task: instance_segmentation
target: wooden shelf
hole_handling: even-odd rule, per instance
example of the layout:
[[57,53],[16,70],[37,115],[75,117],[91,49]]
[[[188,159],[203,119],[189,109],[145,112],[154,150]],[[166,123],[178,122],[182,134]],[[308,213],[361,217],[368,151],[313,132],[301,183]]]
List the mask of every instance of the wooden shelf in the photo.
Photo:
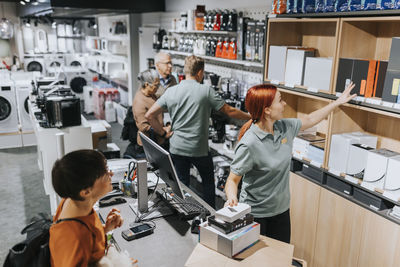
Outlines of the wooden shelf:
[[[259,62],[255,62],[240,60],[234,60],[221,58],[208,56],[202,55],[197,55],[207,60],[213,61],[220,62],[237,65],[240,65],[248,67],[252,67],[263,68],[264,66],[264,64]],[[160,51],[173,55],[188,56],[193,54],[194,53],[182,52],[183,51],[169,50],[161,49]]]
[[296,19],[286,18],[272,18],[268,20],[265,59],[264,81],[268,79],[268,67],[269,48],[271,45],[282,46],[300,46],[314,48],[316,49],[315,57],[329,57],[333,59],[330,83],[330,92],[332,92],[335,66],[336,62],[337,46],[340,26],[340,22],[338,18],[311,19],[309,18]]
[[[392,107],[387,107],[381,104],[380,105],[368,103],[364,101],[352,100],[343,106],[351,107],[356,109],[363,110],[368,112],[375,113],[390,117],[396,118],[400,118],[400,109]],[[287,93],[311,98],[323,101],[323,99],[327,99],[324,101],[332,100],[336,100],[338,97],[335,95],[329,94],[325,92],[320,91],[318,92],[310,91],[303,87],[290,87],[284,86],[282,82],[281,84],[276,85],[280,91]],[[269,80],[265,82],[270,82]]]

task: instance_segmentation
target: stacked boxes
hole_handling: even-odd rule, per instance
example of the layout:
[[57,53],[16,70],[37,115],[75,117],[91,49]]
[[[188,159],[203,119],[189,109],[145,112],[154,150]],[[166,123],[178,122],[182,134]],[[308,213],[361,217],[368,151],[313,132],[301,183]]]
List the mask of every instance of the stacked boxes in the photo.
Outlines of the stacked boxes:
[[249,214],[251,209],[249,205],[242,203],[238,203],[238,205],[233,207],[228,206],[217,211],[215,215],[211,217],[208,222],[204,222],[200,227],[199,237],[200,243],[228,257],[233,257],[254,244],[259,240],[260,230],[260,225],[253,221],[253,217]]
[[331,172],[339,175],[342,173],[347,173],[347,166],[350,152],[350,148],[352,144],[362,144],[366,145],[370,147],[376,148],[377,142],[377,137],[359,132],[351,132],[353,133],[336,134],[332,135],[331,145],[330,150],[328,167]]
[[389,159],[400,156],[400,154],[390,150],[386,149],[376,149],[368,152],[366,165],[364,177],[363,181],[361,185],[362,186],[370,190],[380,189],[383,190],[385,184],[387,168],[388,168]]

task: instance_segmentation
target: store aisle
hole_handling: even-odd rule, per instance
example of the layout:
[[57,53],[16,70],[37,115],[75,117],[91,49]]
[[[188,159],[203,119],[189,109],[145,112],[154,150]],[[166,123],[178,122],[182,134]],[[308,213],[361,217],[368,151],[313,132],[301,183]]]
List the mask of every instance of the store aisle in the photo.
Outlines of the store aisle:
[[4,149],[0,151],[0,209],[1,217],[0,215],[1,234],[2,238],[0,246],[0,263],[3,263],[10,247],[19,241],[24,238],[20,233],[32,216],[40,212],[50,212],[50,205],[48,196],[45,195],[43,184],[43,172],[39,170],[37,162],[37,154],[36,147],[26,147],[24,148]]

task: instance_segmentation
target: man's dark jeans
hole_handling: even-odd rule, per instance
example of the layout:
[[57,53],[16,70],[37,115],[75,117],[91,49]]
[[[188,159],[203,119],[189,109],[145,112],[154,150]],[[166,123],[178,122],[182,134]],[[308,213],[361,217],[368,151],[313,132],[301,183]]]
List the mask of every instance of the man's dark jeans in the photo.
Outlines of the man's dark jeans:
[[199,172],[202,179],[203,191],[203,198],[211,207],[215,208],[215,195],[214,172],[214,168],[212,158],[210,152],[207,156],[199,157],[192,157],[176,155],[171,153],[172,158],[178,176],[181,181],[188,187],[190,183],[190,168],[192,163],[196,167]]

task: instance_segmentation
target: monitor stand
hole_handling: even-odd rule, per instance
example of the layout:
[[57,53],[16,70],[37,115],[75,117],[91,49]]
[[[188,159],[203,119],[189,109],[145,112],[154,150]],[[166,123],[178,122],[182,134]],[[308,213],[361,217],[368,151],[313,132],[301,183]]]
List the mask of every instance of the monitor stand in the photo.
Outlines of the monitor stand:
[[149,209],[149,211],[143,212],[138,211],[138,202],[130,203],[129,205],[133,212],[135,213],[136,217],[135,219],[140,217],[143,216],[142,220],[149,220],[172,215],[176,212],[174,210],[168,206],[165,202],[157,198],[157,200],[156,198],[157,204],[153,208],[154,203],[152,200],[148,201]]

